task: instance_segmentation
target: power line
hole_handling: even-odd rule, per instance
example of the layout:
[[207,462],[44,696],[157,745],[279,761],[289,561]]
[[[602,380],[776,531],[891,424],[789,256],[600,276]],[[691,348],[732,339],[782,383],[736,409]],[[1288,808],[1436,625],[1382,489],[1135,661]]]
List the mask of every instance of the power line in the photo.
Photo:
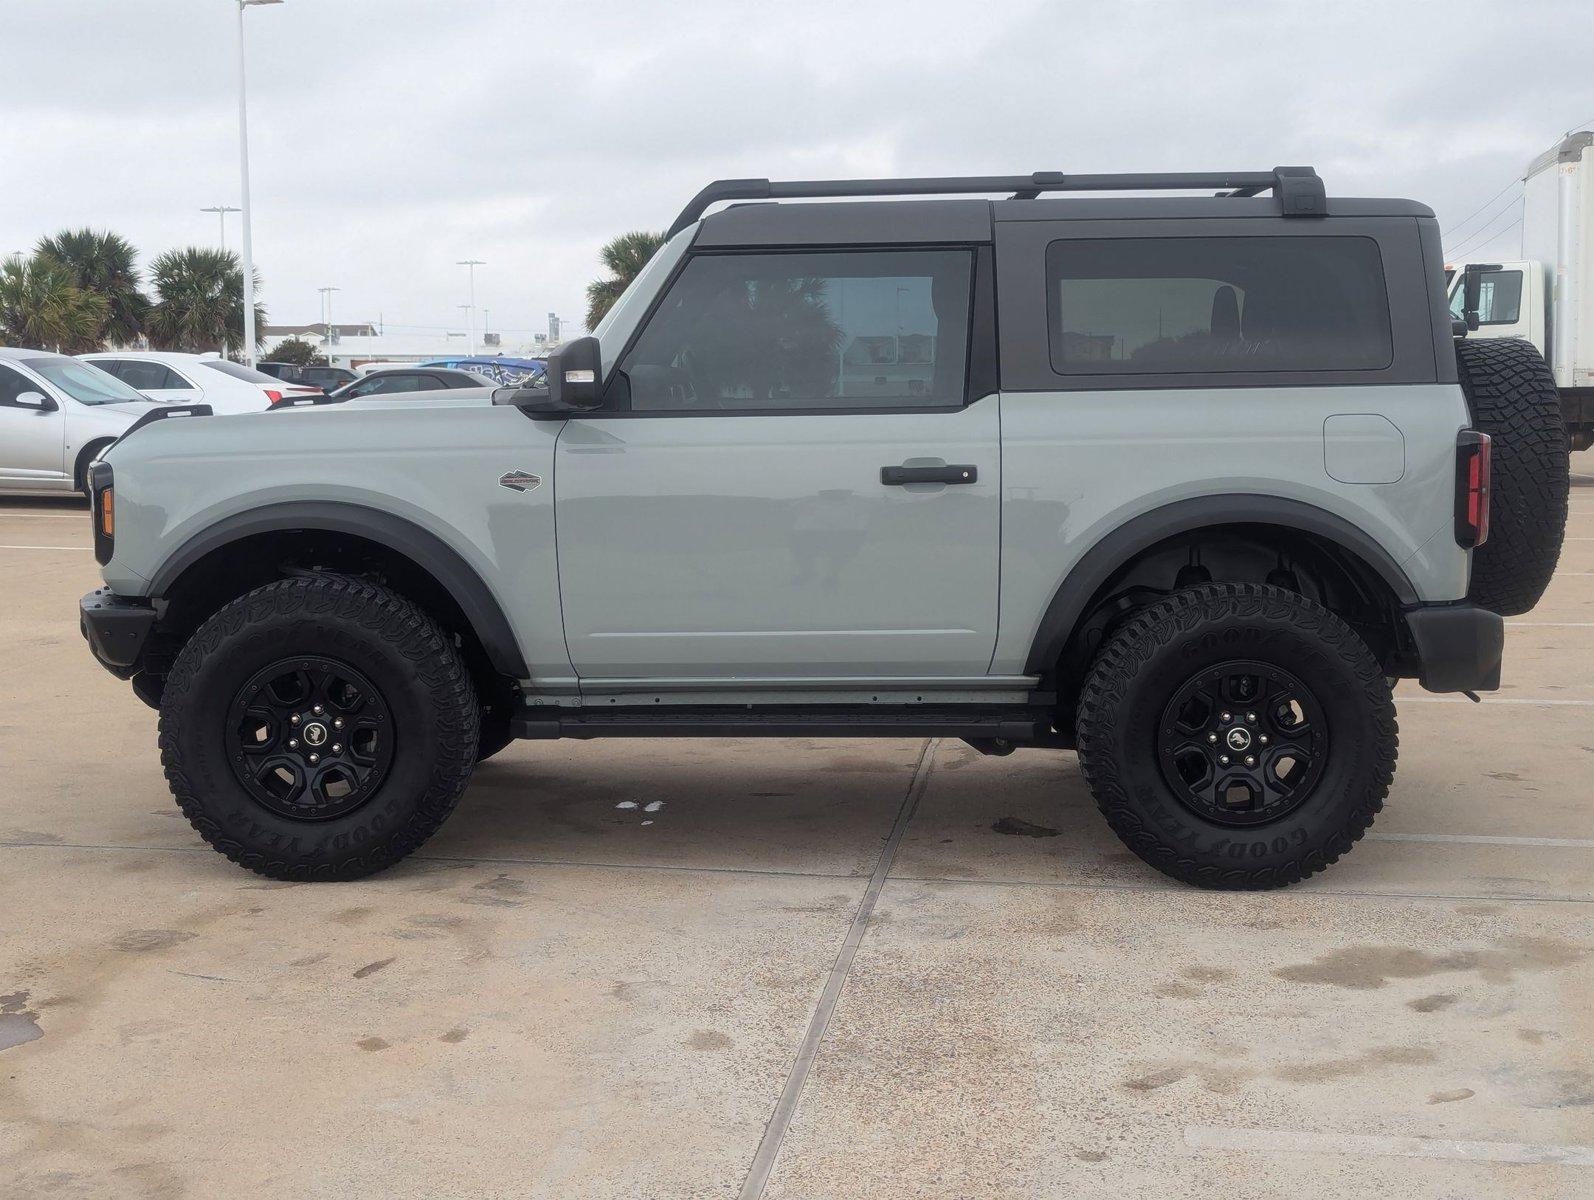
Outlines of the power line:
[[1521,183],[1522,178],[1515,178],[1471,214],[1450,229],[1441,231],[1441,239],[1459,234],[1460,230],[1470,223],[1472,219],[1490,207],[1502,196],[1513,187]]
[[[1488,244],[1501,234],[1513,227],[1515,223],[1490,232],[1495,222],[1512,211],[1524,198],[1520,197],[1493,215],[1487,223],[1472,235],[1465,239],[1453,249],[1447,251],[1447,257],[1458,258],[1472,249]],[[1518,214],[1516,221],[1520,222],[1522,215]]]

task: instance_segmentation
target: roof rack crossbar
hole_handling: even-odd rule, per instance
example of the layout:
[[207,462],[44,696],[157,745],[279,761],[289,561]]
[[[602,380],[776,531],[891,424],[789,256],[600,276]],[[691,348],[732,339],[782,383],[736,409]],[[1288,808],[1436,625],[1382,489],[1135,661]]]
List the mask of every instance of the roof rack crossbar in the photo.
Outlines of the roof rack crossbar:
[[1284,216],[1320,216],[1326,214],[1325,186],[1311,167],[1277,167],[1267,172],[1078,174],[1039,171],[1028,176],[986,176],[843,180],[775,181],[760,178],[716,180],[700,191],[684,208],[668,232],[671,237],[701,218],[713,204],[732,200],[1011,193],[1013,199],[1033,199],[1046,192],[1062,192],[1220,189],[1219,196],[1254,196],[1266,190],[1275,193]]

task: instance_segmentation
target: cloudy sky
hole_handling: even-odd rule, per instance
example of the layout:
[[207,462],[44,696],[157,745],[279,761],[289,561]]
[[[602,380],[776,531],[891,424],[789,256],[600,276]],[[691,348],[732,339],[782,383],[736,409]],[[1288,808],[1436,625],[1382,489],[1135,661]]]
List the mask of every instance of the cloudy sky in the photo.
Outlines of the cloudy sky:
[[[463,328],[464,258],[479,258],[477,297],[508,341],[543,329],[550,309],[576,324],[602,241],[629,228],[663,228],[702,183],[718,176],[820,177],[1061,171],[1260,169],[1284,162],[1316,165],[1334,195],[1403,195],[1432,204],[1447,231],[1448,252],[1516,253],[1514,179],[1534,154],[1594,118],[1588,0],[1255,0],[995,0],[982,4],[808,0],[802,3],[486,0],[289,0],[247,12],[255,254],[273,321],[317,320],[320,286],[337,285],[336,318],[384,320],[387,329]],[[86,224],[119,230],[149,256],[173,245],[215,242],[217,219],[199,208],[239,202],[233,0],[1,0],[0,256],[62,227]]]

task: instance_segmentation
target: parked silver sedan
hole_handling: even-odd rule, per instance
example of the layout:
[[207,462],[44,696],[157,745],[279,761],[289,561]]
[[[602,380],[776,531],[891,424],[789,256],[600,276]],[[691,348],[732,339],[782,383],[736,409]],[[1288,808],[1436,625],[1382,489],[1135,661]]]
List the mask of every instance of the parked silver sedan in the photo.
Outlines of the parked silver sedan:
[[100,452],[156,404],[102,369],[70,357],[39,350],[0,347],[0,490],[84,491],[86,467]]

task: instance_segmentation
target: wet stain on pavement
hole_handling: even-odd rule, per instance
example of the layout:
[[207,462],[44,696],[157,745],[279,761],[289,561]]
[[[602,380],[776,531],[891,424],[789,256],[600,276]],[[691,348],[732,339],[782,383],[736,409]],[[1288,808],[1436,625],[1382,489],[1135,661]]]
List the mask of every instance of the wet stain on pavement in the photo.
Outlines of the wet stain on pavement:
[[396,960],[396,956],[366,964],[353,972],[353,978],[358,979],[363,979],[389,966]]
[[1311,962],[1283,967],[1272,972],[1277,977],[1295,982],[1327,985],[1356,990],[1367,990],[1385,987],[1391,979],[1423,977],[1448,972],[1476,972],[1491,984],[1509,981],[1516,972],[1553,969],[1577,963],[1589,953],[1586,947],[1550,938],[1514,937],[1498,940],[1492,949],[1459,951],[1437,955],[1416,948],[1368,945],[1347,947],[1318,957]]
[[457,1027],[441,1035],[438,1040],[450,1044],[458,1044],[464,1041],[469,1035],[469,1029],[464,1027]]
[[1472,1089],[1464,1088],[1453,1089],[1435,1092],[1429,1096],[1427,1103],[1431,1105],[1456,1102],[1472,1098],[1475,1094]]
[[1429,1013],[1439,1011],[1450,1006],[1456,1002],[1457,996],[1453,994],[1433,994],[1408,1001],[1406,1006],[1419,1013]]
[[372,915],[375,910],[369,907],[357,906],[344,909],[332,914],[329,919],[333,923],[345,926],[353,926],[359,924]]
[[1311,1063],[1295,1064],[1274,1069],[1273,1076],[1291,1082],[1312,1083],[1361,1074],[1385,1065],[1428,1065],[1438,1060],[1435,1052],[1422,1047],[1380,1047],[1356,1056]]
[[1055,828],[1036,824],[1014,817],[1003,817],[994,822],[991,827],[993,831],[999,834],[1037,838],[1060,837],[1061,831]]
[[111,943],[113,949],[127,953],[150,953],[170,948],[192,939],[197,935],[192,932],[180,930],[156,929],[130,930],[118,936]]
[[687,1040],[686,1045],[690,1048],[696,1050],[717,1050],[730,1048],[733,1044],[733,1040],[725,1034],[715,1031],[697,1030]]
[[43,1032],[37,1024],[36,1014],[25,1006],[29,996],[28,991],[18,991],[0,997],[0,1052],[42,1038]]
[[356,1041],[356,1045],[365,1052],[376,1052],[389,1048],[390,1043],[381,1037],[371,1036]]

